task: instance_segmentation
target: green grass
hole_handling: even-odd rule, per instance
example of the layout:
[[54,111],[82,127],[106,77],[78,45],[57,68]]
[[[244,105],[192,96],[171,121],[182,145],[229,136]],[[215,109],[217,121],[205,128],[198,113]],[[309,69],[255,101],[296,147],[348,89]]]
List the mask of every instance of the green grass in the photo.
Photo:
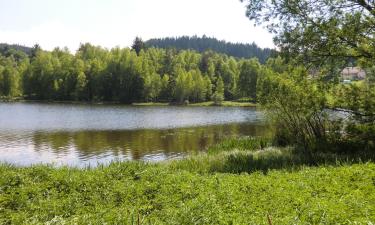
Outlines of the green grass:
[[174,160],[161,163],[127,162],[115,162],[109,165],[83,169],[71,168],[55,168],[47,166],[17,167],[6,165],[0,165],[0,224],[179,224],[269,224],[268,219],[274,224],[371,224],[375,222],[375,164],[371,162],[361,162],[360,158],[348,158],[328,154],[316,155],[312,158],[297,154],[293,148],[273,148],[268,139],[248,138],[237,140],[228,140],[209,149],[208,154],[197,154],[181,160]]
[[[243,102],[227,101],[223,101],[221,105],[219,106],[232,107],[253,107],[257,105],[255,103],[247,102]],[[209,102],[196,103],[192,103],[188,105],[190,106],[215,106],[214,102],[213,101],[207,101]]]
[[272,170],[267,173],[238,174],[224,173],[203,174],[180,170],[173,170],[163,164],[125,163],[115,163],[110,166],[84,170],[63,168],[57,169],[40,166],[25,168],[17,168],[4,166],[0,168],[1,177],[0,224],[101,224],[105,223],[118,224],[137,224],[138,218],[144,224],[267,224],[267,216],[271,217],[274,224],[352,224],[357,223],[368,224],[375,221],[375,190],[374,186],[375,164],[371,163],[337,167],[329,166],[311,168],[307,167],[293,172]]
[[[278,148],[274,147],[267,147],[261,150],[252,149],[248,150],[237,147],[231,150],[223,149],[217,147],[209,149],[208,154],[200,153],[182,160],[169,162],[170,167],[177,170],[184,170],[197,173],[236,173],[234,174],[260,172],[267,173],[271,170],[279,170],[294,171],[302,169],[306,167],[317,167],[322,166],[347,164],[348,165],[358,163],[369,162],[375,159],[374,154],[369,154],[359,153],[355,155],[339,155],[332,153],[316,153],[311,155],[307,155],[291,147]],[[219,153],[212,153],[212,149],[217,149]]]
[[212,146],[208,149],[208,153],[212,154],[216,154],[225,151],[241,150],[248,151],[253,152],[251,151],[261,150],[272,145],[272,139],[267,137],[246,137],[242,138],[235,138],[227,139],[213,146]]

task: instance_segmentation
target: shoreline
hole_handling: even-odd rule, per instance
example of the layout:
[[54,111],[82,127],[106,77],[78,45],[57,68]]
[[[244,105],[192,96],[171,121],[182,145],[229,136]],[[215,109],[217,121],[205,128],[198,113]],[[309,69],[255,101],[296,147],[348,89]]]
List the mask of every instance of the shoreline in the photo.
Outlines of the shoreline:
[[212,101],[203,102],[187,104],[179,104],[171,102],[143,102],[125,103],[109,101],[110,102],[104,101],[68,101],[46,100],[33,100],[14,98],[10,99],[4,98],[0,98],[0,103],[25,102],[23,103],[45,103],[68,104],[73,104],[96,105],[113,105],[136,106],[170,106],[193,107],[255,107],[258,105],[255,103],[247,102],[227,101],[223,101],[221,105],[217,105]]
[[215,105],[213,101],[208,101],[206,102],[195,103],[185,104],[166,103],[160,102],[141,102],[133,103],[130,105],[137,106],[175,106],[194,107],[240,107],[256,107],[257,105],[256,103],[246,102],[227,101],[223,101],[221,105]]

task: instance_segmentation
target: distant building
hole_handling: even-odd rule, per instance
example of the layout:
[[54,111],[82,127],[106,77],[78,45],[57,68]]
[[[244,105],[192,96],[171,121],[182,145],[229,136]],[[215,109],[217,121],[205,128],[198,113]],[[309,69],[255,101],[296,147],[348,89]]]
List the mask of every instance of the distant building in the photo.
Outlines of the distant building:
[[342,80],[362,80],[366,78],[366,71],[359,67],[347,67],[342,70],[341,75]]

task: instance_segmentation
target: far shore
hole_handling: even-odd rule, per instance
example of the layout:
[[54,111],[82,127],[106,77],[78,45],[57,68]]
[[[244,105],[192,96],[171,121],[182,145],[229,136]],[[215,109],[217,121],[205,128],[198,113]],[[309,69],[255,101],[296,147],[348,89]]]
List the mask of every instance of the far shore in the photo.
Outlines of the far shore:
[[224,101],[220,104],[216,104],[212,101],[203,102],[186,104],[180,104],[173,102],[142,102],[128,103],[124,103],[112,101],[67,101],[45,100],[32,100],[20,98],[1,98],[0,96],[0,102],[24,102],[47,103],[51,103],[74,104],[83,104],[106,105],[120,105],[143,106],[196,106],[204,106],[227,107],[256,107],[257,103],[248,102],[226,101]]
[[216,104],[212,101],[209,101],[205,102],[196,103],[184,104],[169,103],[155,102],[148,102],[132,103],[132,105],[137,106],[207,106],[226,107],[255,107],[256,105],[255,103],[247,102],[226,101],[223,101],[220,105]]

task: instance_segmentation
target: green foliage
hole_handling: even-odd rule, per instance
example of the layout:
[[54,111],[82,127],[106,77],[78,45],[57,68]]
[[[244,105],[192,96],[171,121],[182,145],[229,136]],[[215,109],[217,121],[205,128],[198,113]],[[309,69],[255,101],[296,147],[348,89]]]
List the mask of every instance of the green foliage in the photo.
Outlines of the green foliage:
[[[345,85],[341,84],[333,87],[330,91],[332,96],[334,96],[334,100],[331,107],[341,108],[353,111],[356,119],[361,120],[366,120],[373,121],[375,118],[374,111],[375,113],[375,88],[374,84],[367,82],[355,84],[349,84]],[[361,118],[365,116],[367,118]]]
[[231,151],[234,149],[242,151],[246,150],[247,151],[254,151],[261,150],[267,147],[270,147],[272,143],[272,139],[265,137],[250,137],[252,138],[229,139],[225,140],[222,142],[209,148],[208,153],[213,153],[215,154],[219,152],[226,151]]
[[186,36],[181,36],[183,37],[171,38],[151,39],[146,41],[146,45],[159,48],[174,48],[180,50],[184,50],[193,49],[199,52],[204,52],[208,50],[212,50],[221,53],[235,57],[242,58],[251,58],[255,57],[259,59],[260,62],[264,63],[275,51],[275,50],[267,48],[262,48],[258,47],[255,43],[250,44],[232,43],[217,40],[217,39],[204,36],[200,37],[194,36],[190,37]]
[[174,94],[175,100],[176,98],[179,103],[183,103],[186,99],[187,101],[192,90],[193,84],[191,73],[180,70],[182,71],[178,71],[178,75],[175,82],[176,82],[176,85],[174,90]]
[[347,114],[348,120],[345,127],[345,136],[340,139],[346,151],[354,151],[357,149],[361,149],[369,151],[373,151],[375,148],[375,131],[375,87],[372,83],[366,82],[357,84],[341,85],[334,86],[330,91],[330,95],[334,97],[330,107],[333,109]]
[[31,48],[24,46],[15,44],[9,45],[11,44],[0,43],[0,54],[5,56],[6,57],[10,57],[8,56],[13,55],[16,60],[20,60],[26,58],[27,58],[28,55],[31,55],[32,48]]
[[132,48],[137,54],[138,55],[139,55],[141,51],[145,49],[145,44],[141,38],[140,37],[136,37],[133,43]]
[[[178,51],[150,48],[145,49],[138,37],[135,42],[134,50],[115,48],[109,50],[87,43],[81,45],[75,55],[71,54],[67,49],[56,48],[51,52],[44,51],[37,45],[32,49],[29,56],[14,58],[16,54],[10,50],[6,51],[7,56],[0,58],[1,71],[0,82],[1,86],[0,95],[11,97],[23,96],[27,99],[41,100],[76,101],[107,101],[127,103],[157,101],[182,103],[186,101],[194,103],[209,101],[214,95],[216,103],[226,100],[233,100],[239,96],[239,75],[248,73],[240,66],[248,61],[244,59],[240,60],[209,51],[202,54],[189,50]],[[255,92],[256,85],[246,88],[247,93],[243,93],[243,97],[252,97],[246,94]],[[220,79],[220,89],[216,87]]]
[[289,68],[289,64],[285,62],[285,60],[279,56],[275,58],[269,58],[266,63],[266,67],[277,73],[282,73],[288,70]]
[[[373,151],[374,147],[375,107],[375,87],[373,83],[373,65],[375,57],[375,48],[370,43],[374,43],[375,7],[374,1],[358,0],[348,1],[334,0],[330,1],[322,0],[302,0],[298,1],[280,0],[271,1],[261,0],[244,0],[247,4],[247,16],[258,24],[265,24],[276,36],[274,40],[284,58],[269,59],[266,66],[281,75],[266,76],[271,78],[261,78],[259,83],[261,87],[258,91],[262,98],[261,102],[275,119],[278,130],[278,140],[282,140],[289,144],[296,144],[301,145],[308,149],[317,149],[326,148],[332,151],[349,152],[355,152],[359,150]],[[358,64],[366,69],[368,78],[359,85],[337,85],[337,78],[344,66]],[[309,73],[311,79],[306,79],[307,72],[304,76],[298,75],[298,70],[293,70],[291,66],[283,62],[289,62],[298,65],[303,64],[310,67]],[[333,114],[344,114],[347,119],[341,120],[326,117],[327,108],[333,109]]]
[[[0,165],[0,224],[174,224],[245,224],[249,223],[266,224],[269,217],[276,224],[294,224],[371,223],[375,220],[374,210],[375,192],[373,181],[375,167],[373,163],[339,166],[324,166],[317,168],[302,167],[291,171],[287,170],[236,174],[197,172],[193,169],[194,163],[192,159],[160,164],[150,164],[138,162],[113,163],[108,166],[91,169],[57,168],[38,166],[20,168]],[[252,165],[241,163],[244,154],[229,153],[227,157],[209,160],[200,158],[194,159],[205,165],[224,165],[225,171],[241,171],[239,165]],[[251,162],[265,162],[261,159],[276,157],[279,153],[270,151],[270,153],[254,156]],[[183,167],[188,165],[190,169],[186,170]]]
[[16,62],[15,62],[13,57],[9,57],[11,58],[4,59],[4,62],[2,67],[0,63],[0,96],[14,97],[19,95],[19,72],[18,72],[16,67],[15,66]]
[[204,84],[206,92],[205,100],[206,98],[206,100],[210,100],[211,99],[212,91],[212,84],[210,78],[208,76],[204,76]]
[[220,77],[217,79],[215,91],[212,97],[212,101],[213,100],[215,105],[221,105],[224,99],[224,85],[223,81],[221,77]]
[[252,99],[256,99],[257,84],[258,76],[258,75],[260,71],[260,66],[259,62],[255,59],[254,58],[250,60],[242,62],[241,68],[239,76],[239,90],[241,94],[241,97],[251,97]]
[[298,68],[279,74],[267,69],[263,71],[262,77],[259,81],[258,86],[258,94],[259,100],[263,107],[268,111],[268,115],[274,123],[276,128],[276,139],[278,143],[283,145],[296,144],[301,146],[307,151],[323,150],[326,145],[328,140],[327,133],[330,128],[327,115],[324,110],[326,107],[326,98],[323,92],[320,90],[315,81],[307,78],[307,72],[302,68]]
[[312,79],[303,67],[294,67],[285,66],[281,73],[275,72],[267,68],[261,69],[261,77],[258,81],[257,91],[259,102],[266,111],[268,116],[274,124],[276,130],[275,135],[275,143],[279,145],[294,145],[299,146],[304,150],[305,154],[310,155],[314,152],[326,152],[324,151],[347,153],[349,152],[354,153],[361,151],[373,152],[375,148],[374,141],[374,118],[375,102],[373,101],[375,94],[374,89],[371,83],[365,81],[357,84],[347,85],[334,85],[325,83],[318,79]]
[[247,16],[252,20],[259,24],[261,23],[265,25],[276,35],[275,42],[283,54],[290,59],[296,59],[317,64],[324,64],[330,62],[336,63],[342,60],[352,60],[353,58],[364,64],[368,64],[372,65],[375,54],[375,48],[369,43],[374,43],[374,33],[373,29],[375,22],[375,1],[361,0],[344,1],[340,0],[302,0],[298,1],[282,0],[266,1],[268,0],[241,0],[247,3]]

